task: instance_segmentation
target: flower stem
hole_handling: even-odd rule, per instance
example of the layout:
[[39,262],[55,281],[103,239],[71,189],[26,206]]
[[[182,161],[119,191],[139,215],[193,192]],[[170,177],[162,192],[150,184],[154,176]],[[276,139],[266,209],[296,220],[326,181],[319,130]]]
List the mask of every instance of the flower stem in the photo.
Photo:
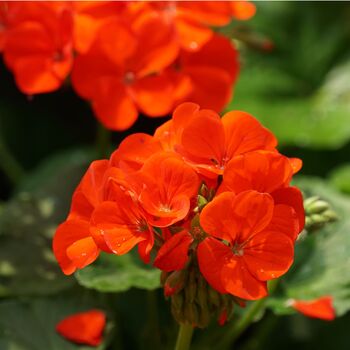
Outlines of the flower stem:
[[[217,349],[226,349],[231,348],[232,345],[239,337],[250,325],[254,320],[257,315],[265,308],[266,302],[266,297],[254,302],[247,308],[245,312],[242,316],[237,322],[233,322],[231,328],[227,329],[225,335],[217,345]],[[275,290],[278,284],[279,280],[277,279],[270,282],[269,287],[269,294],[272,294]]]
[[14,157],[9,150],[3,141],[0,138],[0,167],[11,182],[13,185],[17,185],[20,181],[21,179],[24,175],[24,171],[21,166]]
[[98,122],[97,128],[96,143],[96,150],[98,157],[105,158],[109,157],[110,153],[111,143],[111,132],[107,129],[100,123]]
[[193,328],[191,325],[187,324],[180,324],[175,350],[189,350],[190,348],[191,341],[193,332]]

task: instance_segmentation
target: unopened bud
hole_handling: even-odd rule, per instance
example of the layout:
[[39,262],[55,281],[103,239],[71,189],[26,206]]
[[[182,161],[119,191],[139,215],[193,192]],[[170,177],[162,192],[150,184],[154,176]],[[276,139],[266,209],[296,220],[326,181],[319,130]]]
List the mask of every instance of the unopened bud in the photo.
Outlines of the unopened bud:
[[198,302],[202,309],[204,308],[207,309],[208,303],[208,295],[207,284],[202,276],[200,275],[198,279],[197,296],[197,298]]
[[328,202],[321,200],[317,200],[309,205],[309,206],[305,208],[307,214],[318,214],[323,212],[329,209],[330,207]]
[[160,281],[162,286],[164,286],[169,275],[169,273],[165,271],[162,271],[160,277]]
[[197,305],[195,303],[191,303],[187,305],[186,304],[185,309],[187,309],[187,314],[185,310],[185,316],[186,314],[188,318],[186,319],[194,326],[198,326],[198,325],[200,321],[199,309]]
[[186,303],[193,303],[195,299],[197,291],[196,274],[196,270],[192,269],[189,274],[188,282],[186,286],[185,291]]
[[205,199],[208,197],[209,191],[207,186],[204,182],[200,187],[199,192],[199,196],[203,197]]
[[329,209],[330,210],[326,210],[323,214],[324,217],[328,218],[328,222],[333,222],[338,220],[339,218],[337,214],[333,210]]
[[170,274],[166,280],[164,287],[164,293],[166,297],[170,296],[178,292],[183,289],[186,281],[186,276],[187,274],[185,270],[181,270],[179,271],[175,271]]

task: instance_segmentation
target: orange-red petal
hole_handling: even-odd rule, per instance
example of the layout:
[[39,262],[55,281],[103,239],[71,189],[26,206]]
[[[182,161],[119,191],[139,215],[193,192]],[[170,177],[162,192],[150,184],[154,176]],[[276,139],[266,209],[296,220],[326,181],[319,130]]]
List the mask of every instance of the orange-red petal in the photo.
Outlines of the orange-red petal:
[[333,306],[333,298],[330,296],[326,296],[313,300],[309,300],[305,301],[301,300],[293,300],[291,305],[294,309],[308,317],[314,318],[318,318],[323,320],[330,321],[334,320],[336,316],[335,310]]
[[164,243],[158,252],[154,262],[154,266],[164,271],[169,272],[183,269],[188,261],[188,253],[189,247],[193,241],[193,237],[185,230],[175,234],[168,240]]
[[67,339],[75,343],[88,345],[91,346],[97,346],[102,343],[103,333],[106,323],[106,318],[105,313],[99,310],[90,310],[88,311],[74,314],[67,317],[59,322],[56,327],[56,331],[62,336]]

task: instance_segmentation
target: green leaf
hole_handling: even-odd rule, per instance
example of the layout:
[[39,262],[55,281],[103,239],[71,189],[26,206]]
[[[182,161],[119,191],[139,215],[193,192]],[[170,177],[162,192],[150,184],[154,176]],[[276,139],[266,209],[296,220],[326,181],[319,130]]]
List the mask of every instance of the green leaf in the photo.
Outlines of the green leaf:
[[51,294],[71,286],[74,282],[74,278],[67,278],[60,270],[52,252],[52,237],[57,225],[66,217],[70,204],[70,199],[74,189],[88,165],[91,157],[87,152],[79,150],[58,155],[45,162],[27,178],[18,190],[16,195],[7,203],[2,206],[0,213],[0,296],[17,295],[42,295]]
[[334,187],[340,191],[345,193],[350,194],[350,163],[349,163],[342,165],[337,168],[331,172],[330,177],[330,182]]
[[134,252],[132,252],[122,256],[119,256],[103,253],[96,263],[77,272],[75,275],[79,283],[84,286],[90,288],[103,292],[123,292],[133,287],[150,290],[160,287],[160,271],[154,268],[149,267],[141,262]]
[[[55,328],[58,322],[68,316],[77,312],[85,311],[96,307],[93,303],[80,300],[83,298],[62,297],[52,299],[48,298],[36,299],[25,301],[5,301],[0,303],[0,350],[87,350],[92,348],[88,346],[79,346],[68,341],[56,333]],[[106,348],[113,322],[109,322],[105,332],[105,341],[94,349],[101,350]]]
[[[273,131],[282,145],[296,145],[302,147],[336,149],[347,143],[350,138],[350,125],[348,116],[350,112],[350,102],[340,98],[336,104],[325,94],[326,88],[321,88],[312,95],[303,97],[289,92],[293,87],[293,79],[285,73],[269,67],[247,67],[243,71],[237,84],[233,100],[227,109],[244,110],[255,116],[268,128]],[[346,92],[350,94],[350,89]]]
[[350,111],[350,87],[349,83],[350,65],[349,28],[348,24],[347,4],[316,3],[308,2],[301,9],[290,2],[257,2],[257,15],[249,23],[249,27],[232,22],[234,27],[253,39],[262,36],[269,38],[274,44],[274,48],[270,52],[255,50],[243,50],[241,57],[243,64],[235,90],[233,100],[228,109],[244,110],[254,115],[276,134],[281,144],[320,149],[338,149],[350,141],[350,125],[348,116]]
[[304,300],[317,298],[326,295],[331,295],[334,299],[334,304],[339,316],[350,310],[350,260],[349,256],[350,246],[350,202],[349,198],[340,194],[327,184],[327,182],[317,178],[302,177],[296,180],[296,184],[303,189],[307,196],[317,195],[329,202],[340,217],[339,221],[328,225],[324,228],[320,230],[308,235],[296,244],[295,261],[290,271],[281,279],[280,292],[275,296],[268,298],[268,306],[273,309],[276,313],[290,313],[291,309],[287,305],[289,298]]

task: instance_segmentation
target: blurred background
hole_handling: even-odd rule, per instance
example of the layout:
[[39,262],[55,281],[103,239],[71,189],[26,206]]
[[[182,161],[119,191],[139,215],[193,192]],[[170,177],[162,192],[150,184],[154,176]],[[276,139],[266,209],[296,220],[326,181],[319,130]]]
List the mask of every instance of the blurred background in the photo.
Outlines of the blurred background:
[[[85,349],[68,343],[54,334],[55,322],[67,314],[93,306],[109,310],[109,322],[107,340],[99,349],[158,349],[171,348],[177,328],[171,318],[169,305],[163,299],[161,290],[137,290],[137,282],[129,283],[127,279],[116,273],[115,281],[107,281],[100,275],[77,275],[79,282],[87,288],[95,276],[99,287],[92,289],[81,287],[73,277],[65,277],[58,268],[51,252],[51,238],[55,228],[67,215],[71,194],[91,160],[99,156],[95,146],[100,135],[96,120],[88,104],[74,93],[68,83],[57,92],[30,97],[21,94],[15,85],[12,74],[0,62],[0,307],[0,350],[54,350]],[[257,14],[253,19],[242,24],[236,22],[220,31],[237,39],[241,54],[241,70],[232,101],[227,108],[247,111],[255,116],[276,134],[280,144],[279,149],[282,153],[301,158],[304,163],[301,175],[316,176],[324,179],[315,181],[315,187],[341,192],[342,210],[350,210],[348,198],[350,194],[350,2],[256,2]],[[326,280],[334,272],[330,268],[321,284],[343,283],[345,287],[337,306],[341,316],[331,323],[308,319],[300,315],[277,316],[269,310],[239,341],[235,348],[245,349],[330,349],[346,350],[350,348],[349,326],[350,316],[346,312],[350,306],[350,259],[343,264],[337,280]],[[163,123],[165,119],[152,119],[142,116],[129,131],[112,134],[112,141],[115,148],[125,136],[135,132],[153,133],[156,127]],[[125,274],[147,277],[153,272],[144,268],[138,272],[136,262],[121,260],[120,267]],[[207,331],[197,331],[193,348],[204,349],[205,345],[198,340],[205,334],[207,340],[218,331],[214,323]],[[118,285],[120,294],[108,293],[114,291],[113,284]],[[349,220],[341,227],[349,229],[345,234],[350,235]],[[9,151],[23,170],[9,158]],[[343,241],[330,243],[339,246]],[[312,180],[308,185],[313,190]]]

